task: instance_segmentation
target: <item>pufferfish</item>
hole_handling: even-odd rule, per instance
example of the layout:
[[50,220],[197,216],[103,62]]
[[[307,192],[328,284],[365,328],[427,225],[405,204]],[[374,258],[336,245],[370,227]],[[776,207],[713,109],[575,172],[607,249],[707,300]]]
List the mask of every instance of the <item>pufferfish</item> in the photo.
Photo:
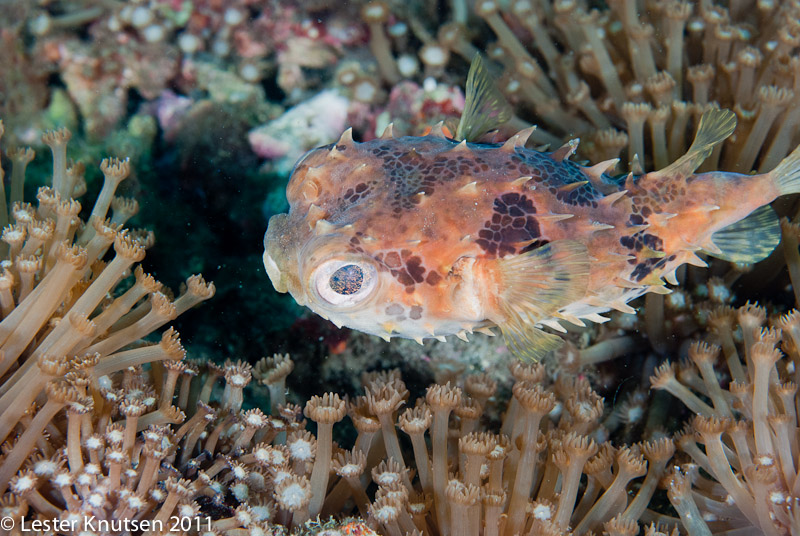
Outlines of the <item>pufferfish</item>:
[[695,171],[716,146],[735,131],[735,113],[715,108],[702,115],[695,138],[687,153],[661,171],[616,177],[607,174],[617,159],[586,167],[568,159],[578,146],[574,141],[550,153],[525,148],[530,130],[520,132],[502,144],[470,143],[507,118],[507,109],[479,61],[474,61],[468,77],[466,105],[454,140],[435,127],[429,135],[394,137],[390,126],[379,139],[357,143],[348,129],[336,143],[310,151],[296,163],[286,191],[290,210],[271,218],[264,239],[264,265],[274,287],[340,327],[344,326],[389,339],[394,336],[422,340],[500,328],[509,349],[517,356],[538,359],[559,346],[562,338],[543,329],[563,330],[562,321],[584,326],[584,320],[602,322],[606,311],[634,312],[627,302],[649,292],[668,293],[665,283],[676,284],[675,270],[683,264],[706,265],[697,252],[736,262],[751,263],[767,257],[780,240],[779,222],[769,203],[783,195],[800,192],[800,147],[770,172],[758,175]]

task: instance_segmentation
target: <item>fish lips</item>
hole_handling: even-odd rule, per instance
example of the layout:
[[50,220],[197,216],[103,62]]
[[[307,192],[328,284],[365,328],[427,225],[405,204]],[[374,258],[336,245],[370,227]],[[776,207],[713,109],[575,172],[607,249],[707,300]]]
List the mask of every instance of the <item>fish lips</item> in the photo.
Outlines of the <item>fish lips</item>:
[[264,246],[263,261],[265,269],[275,289],[279,292],[284,293],[288,291],[289,287],[286,276],[291,268],[285,265],[291,252],[287,251],[286,237],[288,214],[278,214],[271,217],[266,231],[264,237]]

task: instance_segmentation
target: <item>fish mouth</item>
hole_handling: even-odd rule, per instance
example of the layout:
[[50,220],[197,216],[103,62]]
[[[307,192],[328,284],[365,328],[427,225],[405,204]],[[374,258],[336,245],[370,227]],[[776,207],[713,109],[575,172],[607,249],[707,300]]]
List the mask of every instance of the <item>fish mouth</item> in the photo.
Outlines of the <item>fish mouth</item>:
[[281,272],[277,265],[277,263],[273,260],[268,251],[265,250],[263,257],[263,262],[268,276],[273,285],[278,292],[285,292],[288,290],[281,282]]
[[279,292],[283,293],[288,292],[286,262],[288,253],[285,242],[285,234],[287,227],[287,214],[278,214],[271,217],[264,238],[264,246],[263,261],[265,269],[275,289]]

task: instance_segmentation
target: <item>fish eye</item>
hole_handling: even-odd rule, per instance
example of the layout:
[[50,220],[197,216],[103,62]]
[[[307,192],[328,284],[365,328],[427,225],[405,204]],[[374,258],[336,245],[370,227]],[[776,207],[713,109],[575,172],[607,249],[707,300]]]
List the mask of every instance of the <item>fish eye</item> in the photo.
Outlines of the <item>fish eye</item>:
[[352,260],[335,260],[326,262],[317,269],[314,275],[314,288],[320,298],[331,305],[340,306],[349,306],[354,305],[362,301],[370,295],[376,284],[376,269],[371,263]]

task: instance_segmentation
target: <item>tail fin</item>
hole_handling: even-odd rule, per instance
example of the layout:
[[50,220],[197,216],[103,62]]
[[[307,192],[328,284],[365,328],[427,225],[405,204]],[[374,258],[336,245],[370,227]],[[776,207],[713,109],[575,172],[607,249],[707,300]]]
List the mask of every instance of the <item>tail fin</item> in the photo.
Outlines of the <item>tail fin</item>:
[[781,161],[779,165],[769,173],[772,176],[781,195],[800,193],[800,145],[794,151]]

